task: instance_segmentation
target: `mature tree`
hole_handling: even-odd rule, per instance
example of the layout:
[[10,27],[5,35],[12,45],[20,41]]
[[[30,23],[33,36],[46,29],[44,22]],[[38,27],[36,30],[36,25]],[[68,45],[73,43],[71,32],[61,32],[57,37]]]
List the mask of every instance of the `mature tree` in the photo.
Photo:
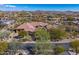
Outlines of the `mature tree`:
[[73,17],[72,16],[68,16],[67,19],[67,21],[73,21]]
[[75,31],[73,31],[72,34],[74,37],[75,38],[79,33]]
[[20,42],[31,41],[32,39],[32,37],[28,34],[19,40]]
[[23,37],[18,41],[24,42],[27,41],[32,40],[32,37],[27,33],[29,32],[24,31],[20,31],[19,34],[19,36]]
[[74,24],[73,23],[72,20],[73,22],[73,17],[72,16],[68,16],[67,19],[68,22],[66,22],[70,25]]
[[60,46],[58,46],[54,48],[54,54],[60,54],[64,52],[65,51],[64,47]]
[[76,54],[78,53],[79,45],[79,40],[74,40],[76,41],[73,41],[70,43],[71,47],[75,50]]
[[5,52],[8,48],[8,43],[4,42],[0,42],[0,54],[4,54]]
[[36,30],[38,31],[35,32],[36,42],[36,54],[52,54],[52,46],[50,42],[51,42],[50,39],[50,34],[44,29],[40,29],[42,28]]
[[62,39],[66,37],[67,36],[65,31],[58,29],[52,29],[48,32],[50,32],[51,38],[52,39],[57,41]]
[[28,33],[25,31],[20,31],[19,34],[19,36],[23,37],[27,35]]
[[47,18],[48,21],[51,21],[53,17],[51,16],[53,15],[48,15]]

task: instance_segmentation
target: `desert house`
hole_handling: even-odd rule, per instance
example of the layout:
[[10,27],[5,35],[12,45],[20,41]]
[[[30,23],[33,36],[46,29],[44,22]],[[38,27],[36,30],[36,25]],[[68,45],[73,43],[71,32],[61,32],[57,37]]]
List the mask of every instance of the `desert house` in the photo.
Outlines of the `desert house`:
[[[13,37],[15,37],[19,36],[19,32],[22,31],[28,32],[29,36],[30,34],[33,39],[34,37],[34,32],[39,28],[45,28],[43,29],[51,28],[52,25],[48,24],[49,23],[39,22],[26,22],[28,23],[24,23],[16,27],[14,31],[15,33]],[[17,34],[17,35],[16,36],[16,34]]]
[[25,30],[23,31],[31,32],[35,32],[36,29],[40,27],[45,28],[47,27],[48,23],[38,22],[28,22],[30,23],[26,23],[22,24],[16,28],[16,31]]

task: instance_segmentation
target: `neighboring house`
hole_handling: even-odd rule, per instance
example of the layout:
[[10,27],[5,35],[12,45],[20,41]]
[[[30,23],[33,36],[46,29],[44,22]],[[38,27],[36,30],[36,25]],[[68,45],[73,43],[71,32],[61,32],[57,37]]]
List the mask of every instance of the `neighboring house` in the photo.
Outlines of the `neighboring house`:
[[1,19],[0,21],[0,25],[10,25],[14,23],[16,21],[7,19]]
[[79,17],[74,17],[75,20],[79,21]]

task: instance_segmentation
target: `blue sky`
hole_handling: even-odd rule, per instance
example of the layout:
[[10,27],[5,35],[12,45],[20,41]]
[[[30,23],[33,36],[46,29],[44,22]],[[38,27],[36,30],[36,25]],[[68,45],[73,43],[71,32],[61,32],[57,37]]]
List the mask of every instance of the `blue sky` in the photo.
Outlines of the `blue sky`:
[[30,11],[40,10],[51,11],[79,11],[79,4],[0,4],[0,10],[7,11],[16,11],[14,10],[19,11],[23,10]]

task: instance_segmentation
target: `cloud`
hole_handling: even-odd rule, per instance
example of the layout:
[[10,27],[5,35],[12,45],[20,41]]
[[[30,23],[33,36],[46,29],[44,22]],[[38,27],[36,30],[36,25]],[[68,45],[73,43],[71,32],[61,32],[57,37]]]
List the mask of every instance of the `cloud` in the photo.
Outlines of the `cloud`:
[[5,7],[15,8],[17,6],[13,5],[5,5]]
[[12,8],[15,8],[17,6],[13,5],[9,5],[5,4],[0,4],[0,7]]

